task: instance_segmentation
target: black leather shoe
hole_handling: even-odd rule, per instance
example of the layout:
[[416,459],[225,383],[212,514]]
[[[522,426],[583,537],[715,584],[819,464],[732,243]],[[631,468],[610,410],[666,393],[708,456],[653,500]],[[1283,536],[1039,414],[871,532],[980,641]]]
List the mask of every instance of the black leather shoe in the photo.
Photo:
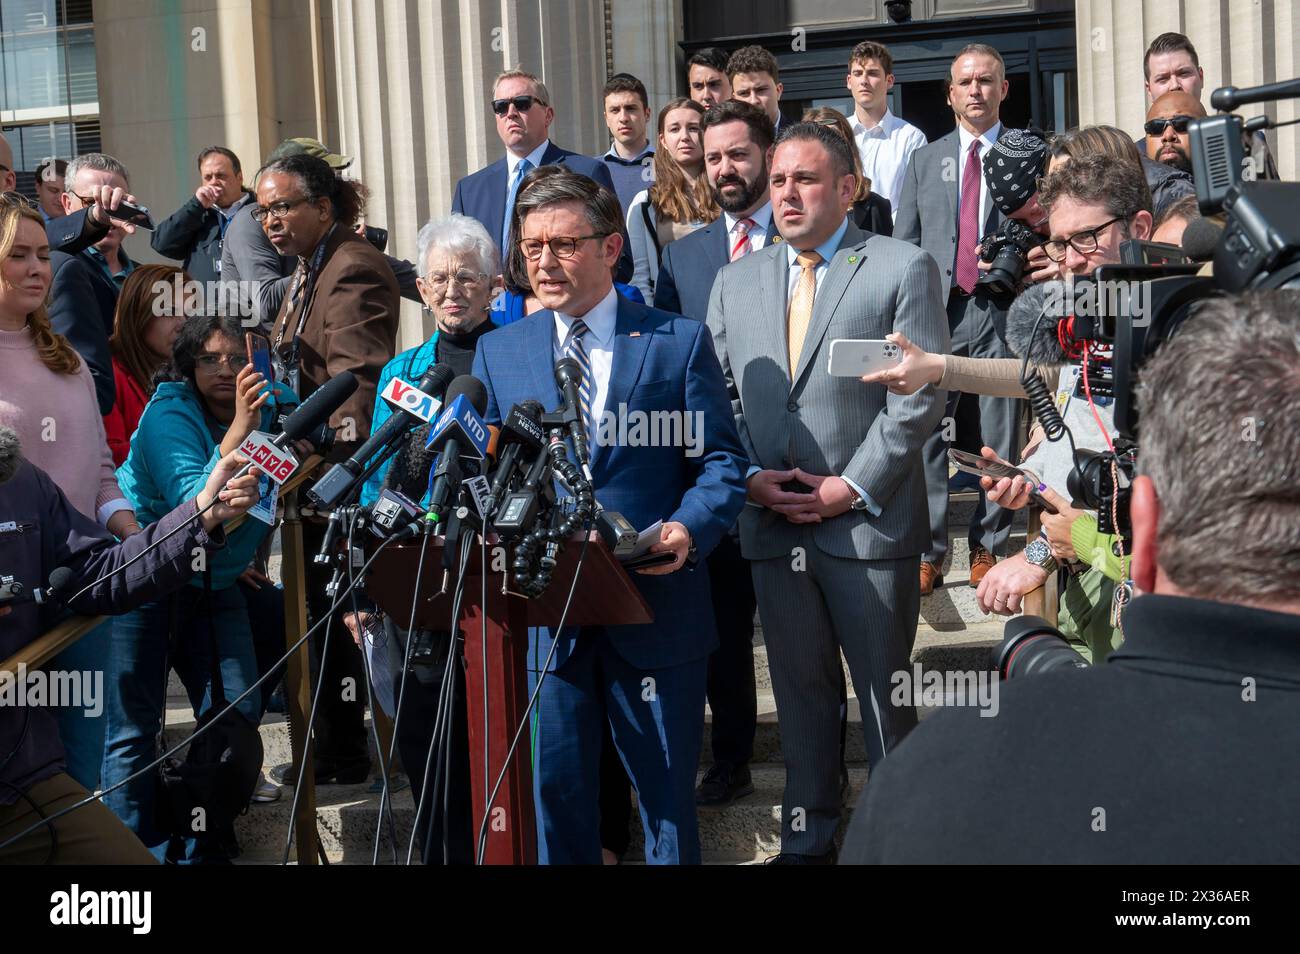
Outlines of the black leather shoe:
[[768,865],[837,865],[837,851],[833,846],[830,851],[822,855],[808,855],[782,852],[767,859],[763,864]]
[[[368,762],[349,766],[340,766],[316,762],[314,767],[315,785],[345,784],[349,785],[360,784],[369,780],[370,767]],[[274,767],[268,774],[269,778],[278,784],[293,787],[296,783],[298,775],[291,763],[284,763]]]
[[722,807],[755,791],[748,765],[733,766],[726,763],[716,763],[707,772],[697,788],[697,805],[705,807]]

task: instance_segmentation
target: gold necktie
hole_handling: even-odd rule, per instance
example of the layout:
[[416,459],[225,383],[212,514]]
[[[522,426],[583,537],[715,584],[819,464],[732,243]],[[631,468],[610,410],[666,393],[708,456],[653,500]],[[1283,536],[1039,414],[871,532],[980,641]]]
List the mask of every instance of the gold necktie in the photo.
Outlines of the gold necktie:
[[822,261],[822,257],[814,250],[800,252],[796,257],[796,261],[802,270],[788,307],[787,318],[787,329],[790,376],[793,382],[812,314],[816,287],[815,269]]

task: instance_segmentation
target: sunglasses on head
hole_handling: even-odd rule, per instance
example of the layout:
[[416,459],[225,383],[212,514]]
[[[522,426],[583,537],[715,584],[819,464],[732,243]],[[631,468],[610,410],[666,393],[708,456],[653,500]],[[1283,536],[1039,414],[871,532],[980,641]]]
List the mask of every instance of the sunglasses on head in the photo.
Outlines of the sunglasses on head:
[[1189,124],[1195,118],[1184,115],[1177,115],[1170,117],[1150,120],[1144,124],[1144,130],[1148,136],[1159,136],[1163,134],[1167,126],[1172,126],[1177,133],[1186,133]]
[[514,106],[517,111],[521,113],[526,112],[531,109],[534,103],[546,105],[544,101],[531,95],[521,95],[511,98],[493,100],[492,105],[494,113],[498,116],[505,116],[509,112],[510,106]]

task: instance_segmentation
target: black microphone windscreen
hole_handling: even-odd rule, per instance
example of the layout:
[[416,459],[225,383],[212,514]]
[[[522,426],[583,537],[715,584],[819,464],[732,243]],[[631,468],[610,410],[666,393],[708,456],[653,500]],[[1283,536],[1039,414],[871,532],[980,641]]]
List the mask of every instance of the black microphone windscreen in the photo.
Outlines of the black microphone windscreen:
[[[1031,284],[1013,301],[1008,311],[1006,325],[1007,344],[1015,356],[1023,359],[1027,352],[1032,365],[1060,365],[1067,362],[1068,357],[1060,344],[1057,334],[1058,321],[1064,316],[1063,304],[1073,300],[1065,283],[1056,281]],[[1038,320],[1046,309],[1052,312]],[[1037,333],[1033,330],[1037,322]]]
[[74,571],[66,567],[57,567],[50,573],[48,591],[54,598],[69,594],[72,590],[75,577]]
[[445,362],[429,366],[419,384],[419,389],[430,396],[441,400],[456,376],[454,369]]
[[1211,260],[1222,236],[1224,230],[1211,219],[1197,218],[1189,222],[1185,228],[1182,238],[1182,248],[1185,255],[1191,259],[1198,262]]
[[18,470],[22,461],[20,441],[15,431],[7,427],[0,427],[0,485],[6,483],[14,477]]
[[485,385],[472,375],[460,375],[454,379],[448,387],[444,404],[449,405],[462,395],[466,397],[480,416],[486,412],[487,404],[487,394]]
[[346,371],[329,380],[309,397],[291,414],[284,421],[283,434],[287,443],[304,437],[326,422],[329,418],[358,388],[358,383],[352,372]]

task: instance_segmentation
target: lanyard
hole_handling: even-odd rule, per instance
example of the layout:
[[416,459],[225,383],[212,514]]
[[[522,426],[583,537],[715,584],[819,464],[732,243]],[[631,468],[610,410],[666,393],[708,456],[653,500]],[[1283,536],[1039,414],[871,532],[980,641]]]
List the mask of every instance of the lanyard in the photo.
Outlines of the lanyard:
[[[296,272],[288,292],[290,312],[286,314],[284,323],[279,330],[273,345],[273,351],[279,354],[291,312],[296,309],[298,313],[298,321],[294,334],[290,364],[296,366],[299,340],[308,314],[311,294],[314,290],[315,279],[319,271],[329,239],[337,227],[337,222],[322,239],[314,252],[310,263],[305,270],[301,266]],[[301,301],[295,303],[295,298],[301,289],[302,295]]]

